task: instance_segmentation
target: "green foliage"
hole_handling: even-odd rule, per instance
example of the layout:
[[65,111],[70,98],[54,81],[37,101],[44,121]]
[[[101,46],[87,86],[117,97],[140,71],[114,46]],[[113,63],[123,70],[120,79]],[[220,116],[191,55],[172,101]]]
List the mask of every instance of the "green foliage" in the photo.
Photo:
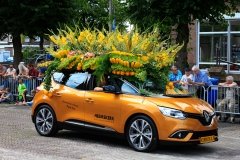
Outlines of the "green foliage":
[[129,7],[127,11],[130,16],[129,17],[131,23],[137,26],[140,30],[140,31],[144,31],[154,26],[158,26],[162,32],[168,32],[168,33],[172,30],[178,32],[176,40],[176,43],[180,43],[185,42],[185,45],[179,53],[176,61],[180,64],[176,64],[182,71],[185,67],[185,63],[187,59],[187,45],[189,38],[189,24],[193,24],[195,19],[201,22],[206,22],[211,24],[215,24],[224,23],[225,20],[223,16],[224,15],[234,16],[234,13],[238,12],[237,7],[240,1],[238,0],[220,0],[216,1],[208,0],[155,0],[127,0]]
[[5,33],[11,34],[13,36],[14,54],[14,63],[17,64],[22,60],[22,55],[21,48],[22,46],[20,36],[22,34],[26,35],[32,38],[36,36],[46,38],[45,33],[49,33],[49,29],[56,31],[60,24],[67,23],[71,21],[77,15],[76,13],[78,10],[75,4],[75,0],[60,0],[62,1],[50,0],[33,1],[25,0],[1,0],[0,3],[0,34]]
[[125,30],[126,26],[125,27],[125,22],[127,18],[126,9],[126,4],[122,3],[120,3],[120,0],[112,0],[113,9],[111,17],[109,17],[109,1],[103,0],[77,0],[76,3],[77,7],[80,12],[77,13],[74,22],[73,26],[77,24],[81,29],[86,28],[97,28],[101,30],[104,28],[108,30],[109,30],[109,25],[108,27],[109,20],[111,21],[115,20],[119,30]]
[[146,70],[139,70],[135,73],[135,77],[139,79],[139,81],[145,82],[147,79],[147,74]]
[[40,49],[39,48],[33,47],[29,46],[31,47],[24,47],[22,48],[23,60],[21,61],[27,62],[28,60],[28,58],[32,57],[35,53],[36,55],[36,50]]
[[94,65],[98,66],[93,73],[93,75],[96,75],[97,79],[97,86],[100,86],[100,83],[103,82],[104,76],[104,74],[108,72],[108,68],[109,69],[111,65],[109,61],[109,56],[98,56],[96,60],[96,64]]
[[46,70],[45,75],[45,79],[43,84],[44,88],[48,91],[52,88],[51,83],[51,76],[56,69],[58,65],[58,61],[56,60],[55,60],[48,66],[48,70]]
[[240,1],[236,0],[220,0],[216,3],[215,1],[204,0],[198,1],[200,0],[187,0],[183,1],[175,0],[128,0],[129,7],[127,12],[131,15],[130,18],[132,23],[137,24],[138,27],[146,29],[147,28],[152,27],[153,23],[161,26],[173,26],[179,24],[189,24],[193,23],[193,21],[197,19],[201,22],[207,20],[208,22],[215,23],[224,22],[223,14],[230,15],[228,16],[233,16],[235,11],[238,11],[237,7]]
[[148,96],[152,95],[156,94],[155,93],[148,91],[144,89],[139,89],[139,93],[142,95]]
[[76,13],[75,2],[74,0],[63,0],[59,1],[49,0],[34,1],[24,0],[17,0],[5,1],[1,0],[0,3],[1,8],[0,11],[0,24],[1,22],[0,32],[16,34],[17,35],[23,34],[28,35],[31,39],[31,36],[38,36],[43,37],[48,31],[48,29],[52,29],[56,30],[60,23],[65,23],[70,21],[74,17],[74,13]]

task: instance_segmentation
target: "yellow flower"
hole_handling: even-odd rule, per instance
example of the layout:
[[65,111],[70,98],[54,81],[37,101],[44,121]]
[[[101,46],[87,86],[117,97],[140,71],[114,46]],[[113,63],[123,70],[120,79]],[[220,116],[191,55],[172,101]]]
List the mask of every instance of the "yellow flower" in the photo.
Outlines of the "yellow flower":
[[129,34],[126,34],[123,36],[123,40],[125,41],[129,40],[128,39]]
[[61,44],[66,45],[68,44],[67,39],[65,37],[61,37]]
[[113,51],[117,51],[117,48],[116,50],[115,46],[112,45],[112,49]]
[[138,44],[138,33],[134,33],[136,34],[133,34],[132,39],[132,45],[134,46]]
[[117,38],[120,43],[124,41],[124,40],[119,32],[117,35]]
[[85,36],[86,38],[86,33],[84,32],[80,32],[80,36],[78,37],[78,41],[80,41],[84,40]]
[[50,39],[53,43],[58,44],[57,40],[52,36],[50,36]]
[[149,57],[145,56],[142,56],[142,60],[146,62],[150,61],[149,60]]
[[99,39],[104,40],[105,38],[105,37],[102,32],[98,32],[100,33],[98,35]]

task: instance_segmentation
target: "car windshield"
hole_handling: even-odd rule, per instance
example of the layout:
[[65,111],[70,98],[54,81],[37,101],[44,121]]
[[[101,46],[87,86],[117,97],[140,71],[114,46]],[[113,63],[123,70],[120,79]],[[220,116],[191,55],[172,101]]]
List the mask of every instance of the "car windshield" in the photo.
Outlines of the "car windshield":
[[116,78],[115,80],[118,86],[121,90],[122,93],[133,94],[137,94],[139,93],[137,88],[129,82],[125,80]]
[[142,84],[137,83],[135,82],[131,82],[131,85],[135,87],[141,95],[156,97],[161,96],[173,97],[177,98],[190,97],[193,95],[189,94],[166,94],[166,90],[165,89],[161,89],[157,88],[155,84],[154,83],[150,81],[147,81]]

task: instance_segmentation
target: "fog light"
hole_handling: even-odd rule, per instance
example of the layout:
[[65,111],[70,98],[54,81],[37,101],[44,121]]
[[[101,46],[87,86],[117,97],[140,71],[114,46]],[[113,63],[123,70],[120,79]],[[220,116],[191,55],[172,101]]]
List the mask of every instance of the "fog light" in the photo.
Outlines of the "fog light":
[[168,137],[172,138],[175,138],[182,139],[186,137],[191,131],[185,130],[180,130],[175,132]]

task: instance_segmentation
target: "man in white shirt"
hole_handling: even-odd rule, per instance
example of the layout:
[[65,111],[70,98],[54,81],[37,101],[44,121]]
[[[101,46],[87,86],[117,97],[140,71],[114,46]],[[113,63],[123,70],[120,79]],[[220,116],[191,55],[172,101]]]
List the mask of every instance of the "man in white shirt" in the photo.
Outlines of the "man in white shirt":
[[[226,82],[217,84],[225,88],[223,88],[225,92],[225,97],[218,105],[218,109],[222,112],[224,112],[224,108],[226,104],[230,112],[234,113],[235,101],[235,89],[237,88],[233,88],[237,86],[237,83],[235,83],[232,76],[227,76],[226,78]],[[223,117],[223,121],[227,121],[228,118],[225,113],[221,113],[221,116],[218,116],[218,120],[221,120]],[[232,124],[233,122],[234,124],[235,119],[234,118],[234,114],[230,114]]]
[[3,81],[4,87],[13,89],[14,83],[13,85],[14,81],[13,81],[16,77],[16,71],[13,67],[13,64],[9,64],[9,68],[8,68],[3,76],[4,76],[4,83]]

